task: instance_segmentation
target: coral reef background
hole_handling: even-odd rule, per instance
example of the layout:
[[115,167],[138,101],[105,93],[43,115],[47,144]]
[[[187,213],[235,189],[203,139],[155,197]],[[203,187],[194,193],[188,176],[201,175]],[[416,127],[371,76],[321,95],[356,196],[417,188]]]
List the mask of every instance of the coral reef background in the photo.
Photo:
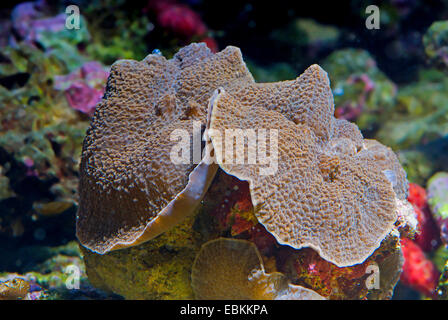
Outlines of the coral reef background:
[[[150,298],[167,299],[192,297],[191,287],[175,287],[190,275],[183,265],[170,263],[169,257],[175,256],[191,264],[200,247],[197,234],[186,234],[185,225],[199,227],[205,218],[186,222],[143,249],[133,248],[135,258],[114,253],[107,257],[113,268],[87,276],[84,263],[91,267],[97,264],[96,258],[78,247],[75,235],[75,216],[78,206],[79,164],[83,140],[96,105],[103,97],[111,64],[118,59],[142,60],[148,53],[159,53],[170,59],[181,47],[193,42],[204,42],[214,53],[230,45],[240,47],[248,67],[257,82],[269,82],[294,79],[310,65],[317,63],[328,72],[335,101],[335,117],[357,123],[365,138],[373,138],[390,147],[396,152],[410,183],[409,198],[417,215],[419,231],[414,239],[401,239],[405,262],[400,281],[394,291],[393,299],[448,299],[448,97],[448,21],[443,20],[448,14],[448,5],[442,1],[407,1],[389,0],[378,3],[380,11],[380,29],[367,30],[365,9],[371,2],[362,0],[327,3],[323,9],[321,2],[292,5],[286,2],[228,1],[217,9],[215,1],[195,0],[140,0],[128,6],[123,0],[101,1],[67,1],[37,0],[33,2],[7,2],[0,9],[0,299],[99,299]],[[225,210],[216,209],[217,227],[233,234],[243,233],[267,251],[271,245],[268,238],[253,232],[252,217],[244,216],[244,200],[235,195]],[[303,260],[317,270],[312,277],[301,279],[302,283],[319,283],[323,294],[331,283],[348,276],[310,255]],[[105,280],[137,260],[137,268],[143,268],[135,280],[138,288],[153,287],[152,291],[129,291],[126,285],[117,282],[112,289]],[[66,6],[76,4],[80,11],[80,29],[66,29]],[[156,257],[164,262],[149,277],[143,267]],[[359,280],[355,270],[350,270],[348,288]],[[350,292],[345,296],[355,298],[360,292]],[[264,261],[266,270],[271,272],[269,261]],[[73,280],[73,275],[79,275],[79,286]]]

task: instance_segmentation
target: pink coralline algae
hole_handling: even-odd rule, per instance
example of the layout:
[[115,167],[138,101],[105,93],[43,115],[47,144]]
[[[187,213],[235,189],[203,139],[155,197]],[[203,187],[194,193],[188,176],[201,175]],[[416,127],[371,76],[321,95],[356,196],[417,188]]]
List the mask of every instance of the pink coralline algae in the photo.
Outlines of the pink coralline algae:
[[425,189],[417,184],[413,183],[409,183],[409,188],[408,201],[420,208],[422,208],[426,205],[427,199],[427,197]]
[[435,221],[432,215],[427,202],[427,197],[425,189],[418,185],[414,183],[409,183],[409,191],[408,200],[413,206],[416,213],[419,227],[417,228],[419,229],[415,237],[414,241],[422,250],[426,252],[430,252],[437,248],[440,244],[439,230]]
[[34,162],[31,158],[27,157],[24,157],[23,162],[26,168],[27,168],[26,175],[29,176],[38,176],[38,173],[36,169],[34,169]]
[[355,106],[350,103],[346,103],[342,105],[337,107],[335,111],[335,116],[338,118],[354,121],[360,116],[364,109],[369,95],[375,88],[375,82],[366,74],[362,74],[360,75],[354,75],[350,76],[347,80],[347,84],[352,85],[359,83],[363,83],[363,90],[361,94],[358,99],[358,101]]
[[353,84],[359,82],[365,83],[364,84],[364,91],[367,93],[372,91],[375,87],[375,83],[367,74],[364,74],[357,76],[358,75],[352,76],[346,81],[350,84]]
[[427,206],[422,209],[414,205],[413,205],[416,213],[419,227],[419,229],[415,237],[414,242],[420,246],[422,250],[426,252],[430,252],[437,248],[440,244],[440,240],[438,228],[434,220],[432,215]]
[[435,297],[438,280],[440,275],[439,272],[434,265],[425,255],[425,254],[418,245],[411,240],[404,237],[401,241],[402,249],[405,261],[403,267],[403,271],[400,280],[405,284],[424,294],[429,297]]
[[202,20],[199,14],[194,11],[188,6],[184,4],[181,4],[174,0],[150,0],[144,11],[150,11],[156,14],[157,23],[162,28],[183,40],[191,41],[192,38],[197,38],[200,42],[204,42],[213,52],[218,52],[218,47],[216,41],[211,37],[207,36],[208,28]]
[[[46,31],[51,32],[57,32],[63,30],[65,26],[66,15],[62,14],[52,17],[45,17],[45,13],[46,5],[45,1],[40,0],[40,1],[22,3],[16,6],[12,12],[11,16],[13,28],[18,36],[24,41],[32,45],[39,41],[39,36],[41,33]],[[12,46],[15,42],[15,38],[11,35],[10,42]]]
[[72,108],[74,109],[90,115],[92,114],[94,110],[96,105],[100,100],[104,92],[90,87],[84,83],[80,81],[73,83],[65,92],[67,100]]
[[198,14],[185,5],[175,4],[166,7],[165,10],[161,11],[158,17],[158,20],[161,26],[172,31],[177,34],[186,38],[196,35],[203,35],[207,29],[205,25],[201,20]]
[[100,101],[104,93],[105,87],[109,72],[104,69],[101,64],[95,61],[85,63],[82,67],[67,75],[55,77],[55,89],[64,91],[67,101],[72,108],[88,115],[92,115],[95,109],[96,104]]
[[344,119],[346,120],[353,121],[359,117],[361,115],[362,111],[362,107],[363,106],[359,105],[354,106],[349,103],[345,103],[345,104],[338,106],[335,111],[335,116],[340,119]]
[[435,250],[441,243],[440,239],[439,230],[427,202],[427,194],[424,188],[414,183],[409,183],[408,201],[412,204],[418,220],[418,231],[413,240],[406,238],[401,239],[401,243],[404,260],[403,271],[400,279],[402,283],[429,297],[434,298],[440,274],[432,261],[427,258],[425,252],[430,252]]
[[365,285],[366,280],[369,275],[366,271],[370,261],[359,264],[353,266],[340,268],[333,264],[321,258],[317,252],[309,248],[303,248],[298,254],[293,263],[293,268],[296,273],[297,281],[300,285],[307,287],[311,287],[317,292],[323,296],[336,300],[341,299],[358,299],[361,297],[365,297],[367,293],[367,289]]

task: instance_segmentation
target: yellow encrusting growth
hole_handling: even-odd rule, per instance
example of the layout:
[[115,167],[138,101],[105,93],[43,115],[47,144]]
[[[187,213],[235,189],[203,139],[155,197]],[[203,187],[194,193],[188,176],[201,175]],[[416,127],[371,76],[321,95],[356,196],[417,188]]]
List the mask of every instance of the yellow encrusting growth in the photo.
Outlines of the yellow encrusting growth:
[[180,224],[152,240],[141,245],[111,252],[103,255],[97,254],[81,246],[88,276],[90,281],[95,287],[118,294],[128,299],[190,299],[194,298],[190,280],[191,268],[195,257],[200,248],[201,242],[201,236],[191,228],[194,218],[190,217]]

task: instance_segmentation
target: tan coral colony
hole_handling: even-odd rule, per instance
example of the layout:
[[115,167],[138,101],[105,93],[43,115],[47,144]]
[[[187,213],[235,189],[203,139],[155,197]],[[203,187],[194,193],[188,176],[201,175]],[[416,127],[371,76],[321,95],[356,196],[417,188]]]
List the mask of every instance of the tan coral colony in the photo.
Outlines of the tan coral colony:
[[[278,242],[296,249],[311,247],[323,258],[341,267],[362,263],[378,248],[385,237],[392,231],[397,220],[397,202],[406,201],[407,183],[405,174],[393,152],[378,142],[364,139],[356,125],[334,117],[333,98],[327,73],[314,64],[295,80],[272,83],[256,83],[247,68],[237,47],[228,47],[215,55],[202,44],[193,44],[182,49],[170,60],[152,53],[142,61],[120,60],[112,66],[105,96],[97,108],[84,142],[80,174],[80,204],[77,216],[77,235],[82,245],[101,255],[111,250],[137,245],[168,230],[193,213],[206,192],[219,165],[225,172],[249,183],[251,197],[257,219]],[[245,150],[256,151],[257,161],[251,164],[245,151],[242,163],[236,163],[224,153],[227,147],[236,148],[237,139],[222,140],[226,130],[236,129],[275,132],[276,146],[267,144],[263,151],[245,138]],[[169,156],[177,142],[169,138],[177,129],[194,133],[190,141],[192,146],[204,133],[206,154],[214,154],[217,164],[210,163],[207,156],[185,163],[175,164]],[[266,167],[273,158],[277,162],[273,172],[266,173]],[[200,131],[193,130],[196,122],[200,122]]]

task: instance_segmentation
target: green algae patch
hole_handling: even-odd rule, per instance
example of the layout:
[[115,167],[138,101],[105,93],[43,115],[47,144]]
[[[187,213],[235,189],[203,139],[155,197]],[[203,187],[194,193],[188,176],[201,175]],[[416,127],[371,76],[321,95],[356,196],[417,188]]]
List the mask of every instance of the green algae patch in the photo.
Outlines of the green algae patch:
[[448,219],[448,172],[439,172],[434,175],[428,180],[428,202],[430,206],[432,211],[436,217],[440,217],[442,219]]
[[426,32],[422,39],[425,51],[429,61],[438,67],[443,70],[448,70],[447,65],[446,59],[448,52],[448,21],[437,21],[433,22]]
[[89,280],[94,286],[108,292],[113,292],[122,296],[127,299],[193,299],[193,293],[190,283],[191,268],[195,257],[202,243],[200,235],[191,228],[195,217],[191,217],[169,231],[141,245],[108,253],[104,255],[94,253],[85,248],[81,247]]
[[438,298],[441,300],[448,300],[448,262],[447,262],[440,278],[437,290]]

